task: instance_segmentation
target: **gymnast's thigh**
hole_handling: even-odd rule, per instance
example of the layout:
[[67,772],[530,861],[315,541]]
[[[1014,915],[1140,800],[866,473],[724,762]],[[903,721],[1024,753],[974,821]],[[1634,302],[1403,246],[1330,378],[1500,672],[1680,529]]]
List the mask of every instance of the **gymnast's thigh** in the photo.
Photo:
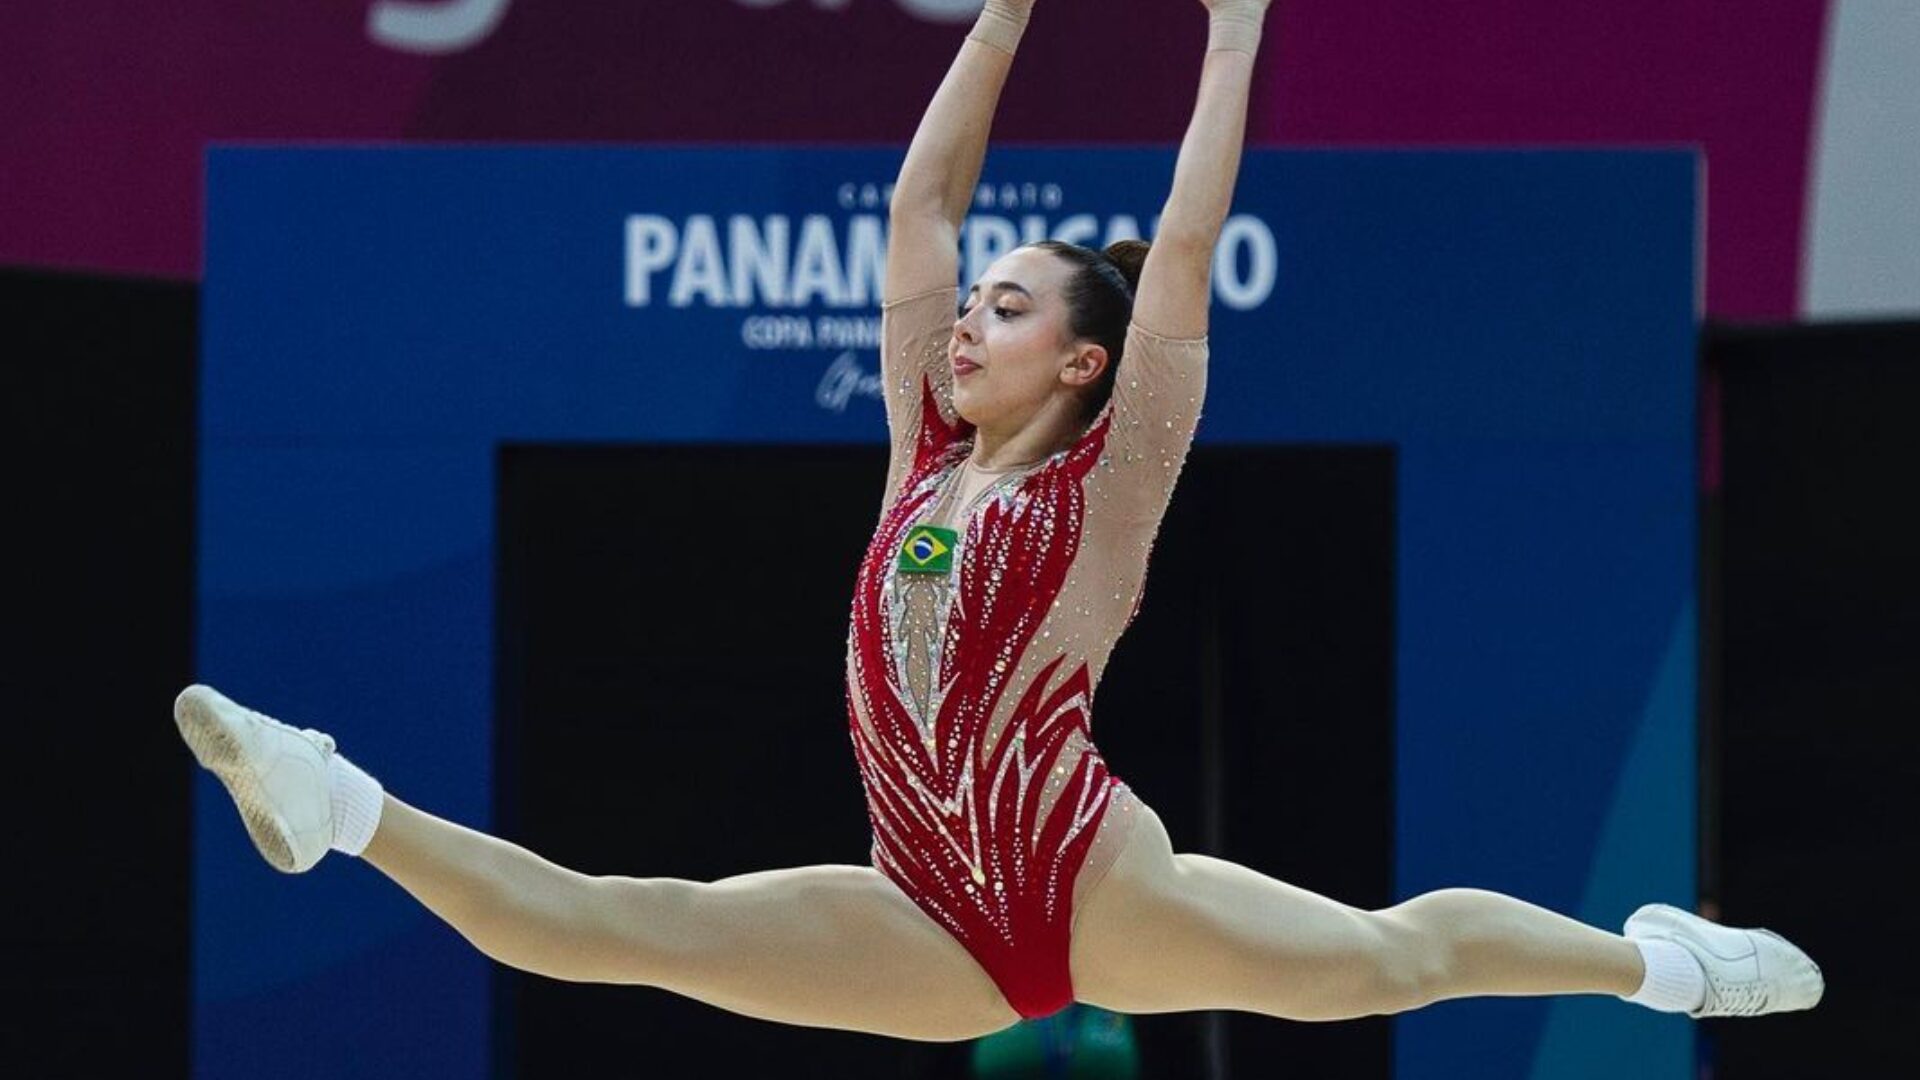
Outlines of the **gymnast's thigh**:
[[1075,997],[1090,1004],[1135,1014],[1228,1007],[1303,1021],[1364,1014],[1353,1003],[1370,1001],[1380,959],[1399,948],[1392,920],[1345,905],[1230,862],[1200,854],[1175,854],[1159,817],[1143,806],[1128,843],[1105,878],[1091,891],[1073,929],[1072,958]]
[[604,882],[633,977],[620,980],[658,986],[741,1014],[786,1023],[864,1031],[904,1038],[945,1041],[979,1037],[1013,1024],[1019,1017],[965,947],[925,913],[889,879],[870,866],[818,865],[751,873],[707,883],[667,879],[606,878]]
[[[1142,947],[1148,944],[1138,936],[1157,932],[1152,923],[1177,888],[1177,872],[1171,842],[1163,822],[1145,802],[1136,798],[1131,812],[1134,820],[1123,845],[1100,880],[1076,900],[1069,959],[1076,999],[1113,1008],[1133,997],[1128,989],[1144,978]],[[1155,1011],[1134,1008],[1121,1011]]]

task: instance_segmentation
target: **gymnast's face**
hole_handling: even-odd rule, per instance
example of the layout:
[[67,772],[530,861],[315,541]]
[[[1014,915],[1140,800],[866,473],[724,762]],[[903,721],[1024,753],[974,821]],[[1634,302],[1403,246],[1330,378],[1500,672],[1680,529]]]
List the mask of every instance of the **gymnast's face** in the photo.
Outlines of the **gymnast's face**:
[[1057,255],[1039,248],[1019,248],[999,258],[962,298],[948,351],[955,370],[953,401],[959,416],[977,426],[1022,426],[1056,395],[1075,401],[1106,363],[1103,348],[1072,339],[1070,314],[1063,296],[1073,267]]

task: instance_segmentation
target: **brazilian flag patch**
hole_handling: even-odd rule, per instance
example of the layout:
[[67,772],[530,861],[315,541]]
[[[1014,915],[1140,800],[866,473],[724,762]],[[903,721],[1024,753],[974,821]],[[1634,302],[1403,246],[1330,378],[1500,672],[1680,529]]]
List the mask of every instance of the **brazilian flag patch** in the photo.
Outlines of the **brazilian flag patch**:
[[898,571],[912,573],[947,573],[951,571],[952,553],[957,542],[957,534],[955,530],[922,524],[911,529],[903,542],[897,563]]

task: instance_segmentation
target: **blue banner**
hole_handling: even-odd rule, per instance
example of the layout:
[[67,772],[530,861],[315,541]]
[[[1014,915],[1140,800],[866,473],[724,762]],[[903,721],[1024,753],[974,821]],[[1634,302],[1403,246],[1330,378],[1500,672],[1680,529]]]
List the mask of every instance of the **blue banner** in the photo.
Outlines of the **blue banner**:
[[[489,822],[494,450],[502,442],[884,442],[876,350],[888,189],[898,150],[233,149],[210,154],[203,338],[198,675],[241,699],[323,728],[408,800],[480,829]],[[1198,437],[1205,443],[1372,442],[1399,448],[1396,883],[1401,896],[1459,883],[1495,888],[1613,927],[1642,900],[1690,901],[1694,891],[1693,433],[1697,161],[1687,152],[1249,153],[1215,266],[1210,391]],[[195,798],[195,1062],[199,1076],[488,1075],[487,962],[380,875],[340,858],[297,880],[277,877],[254,856],[216,784],[203,776]],[[1394,1045],[1401,1078],[1690,1075],[1688,1022],[1600,999],[1450,1003],[1400,1020]],[[1048,236],[1094,245],[1151,232],[1173,172],[1171,151],[1004,151],[990,157],[962,243],[967,280],[1005,249]]]

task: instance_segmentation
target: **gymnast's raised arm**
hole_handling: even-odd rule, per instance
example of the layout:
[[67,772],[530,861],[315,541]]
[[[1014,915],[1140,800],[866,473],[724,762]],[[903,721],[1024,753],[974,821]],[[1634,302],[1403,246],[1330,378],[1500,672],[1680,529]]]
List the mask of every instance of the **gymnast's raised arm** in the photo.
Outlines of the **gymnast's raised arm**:
[[1251,77],[1268,0],[1201,0],[1209,10],[1210,32],[1195,108],[1178,157],[1173,184],[1136,291],[1132,319],[1144,329],[1167,338],[1190,339],[1206,335],[1212,253],[1228,212],[1242,151]]
[[958,235],[981,171],[993,114],[1032,6],[1032,0],[989,0],[923,116],[898,175],[890,205],[890,234],[884,296],[888,302],[955,285],[958,275]]
[[[1033,0],[989,0],[928,107],[905,157],[890,202],[890,232],[883,296],[881,359],[882,393],[890,435],[889,469],[881,508],[891,504],[921,450],[957,437],[965,428],[953,404],[953,378],[948,351],[956,315],[959,253],[958,237],[981,172],[991,120]],[[929,402],[941,423],[927,424]]]

